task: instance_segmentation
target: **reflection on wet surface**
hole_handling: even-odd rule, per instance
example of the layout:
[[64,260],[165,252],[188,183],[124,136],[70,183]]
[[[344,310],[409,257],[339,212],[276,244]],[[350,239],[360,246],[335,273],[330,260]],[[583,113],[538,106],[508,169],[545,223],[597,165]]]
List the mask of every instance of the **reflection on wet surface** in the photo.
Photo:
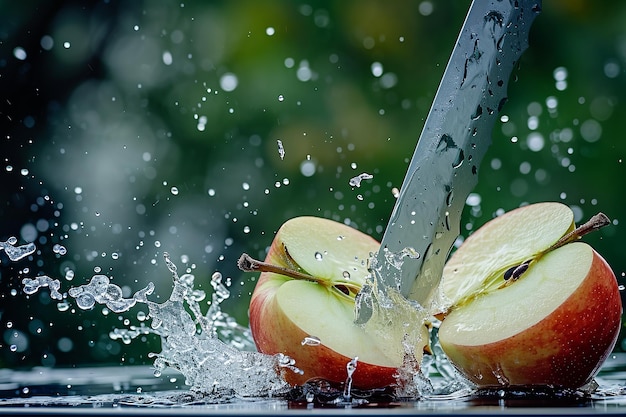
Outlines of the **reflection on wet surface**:
[[[475,392],[469,389],[462,389],[451,394],[427,396],[417,401],[403,401],[393,398],[390,393],[383,390],[366,393],[353,392],[353,403],[332,403],[332,393],[328,389],[326,398],[320,389],[315,398],[301,389],[295,390],[280,398],[235,396],[231,392],[197,393],[189,390],[181,374],[169,369],[158,377],[154,377],[154,369],[146,366],[100,367],[65,369],[43,368],[22,371],[12,370],[0,370],[0,407],[36,413],[35,409],[60,411],[64,413],[86,408],[105,410],[123,408],[130,413],[140,409],[167,409],[176,414],[192,410],[202,413],[244,413],[249,414],[285,412],[299,410],[325,410],[342,410],[385,409],[385,414],[434,413],[500,413],[510,411],[518,412],[529,408],[545,414],[616,413],[626,412],[626,354],[616,353],[608,359],[597,378],[599,388],[589,396],[577,394],[557,394],[553,392],[536,390],[531,393],[497,391]],[[433,375],[433,384],[440,383],[441,376]]]

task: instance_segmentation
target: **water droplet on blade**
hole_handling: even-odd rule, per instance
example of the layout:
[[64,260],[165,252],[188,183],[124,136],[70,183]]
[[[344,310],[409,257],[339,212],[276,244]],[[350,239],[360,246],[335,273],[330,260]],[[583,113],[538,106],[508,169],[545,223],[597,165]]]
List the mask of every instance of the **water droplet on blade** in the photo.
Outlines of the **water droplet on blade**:
[[457,158],[452,164],[453,168],[459,168],[463,163],[464,159],[465,159],[463,150],[459,150],[459,152]]

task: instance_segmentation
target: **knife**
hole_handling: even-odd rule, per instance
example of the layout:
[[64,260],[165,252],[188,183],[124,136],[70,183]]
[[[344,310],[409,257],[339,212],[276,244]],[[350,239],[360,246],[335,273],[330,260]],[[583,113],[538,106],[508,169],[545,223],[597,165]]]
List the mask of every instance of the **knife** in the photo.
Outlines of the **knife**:
[[440,281],[444,265],[454,243],[460,233],[460,219],[467,197],[477,183],[479,166],[491,142],[491,131],[500,110],[507,100],[507,88],[510,75],[522,53],[528,46],[528,34],[532,23],[541,10],[541,0],[502,1],[498,0],[474,0],[471,4],[424,125],[378,251],[369,262],[371,275],[356,299],[356,323],[365,324],[372,314],[373,303],[386,303],[388,291],[393,290],[427,309]]

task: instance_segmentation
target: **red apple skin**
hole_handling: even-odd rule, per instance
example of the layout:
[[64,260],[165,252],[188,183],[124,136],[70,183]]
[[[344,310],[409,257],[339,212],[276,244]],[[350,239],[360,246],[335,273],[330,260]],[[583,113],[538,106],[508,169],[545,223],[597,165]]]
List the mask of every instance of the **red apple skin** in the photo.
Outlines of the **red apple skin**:
[[[282,353],[296,360],[296,366],[304,372],[300,375],[286,368],[282,373],[284,379],[292,386],[300,386],[310,379],[315,378],[321,378],[337,385],[345,382],[347,377],[346,366],[351,359],[321,344],[317,346],[302,345],[302,340],[309,335],[301,329],[285,315],[277,304],[275,297],[279,287],[286,281],[290,279],[270,272],[262,272],[250,300],[250,328],[255,344],[260,352],[270,355]],[[395,376],[397,369],[392,367],[375,365],[363,362],[358,362],[356,370],[352,377],[352,387],[364,389],[370,389],[388,386],[396,382]],[[283,249],[279,240],[275,238],[264,262],[276,265],[285,265],[286,261],[283,256]]]
[[[486,345],[474,346],[462,346],[449,343],[442,347],[455,367],[467,378],[481,388],[512,386],[551,386],[563,388],[578,388],[590,382],[612,350],[619,334],[622,311],[621,299],[615,276],[608,264],[597,252],[593,251],[593,260],[589,273],[580,286],[568,299],[551,314],[532,327],[507,339]],[[499,380],[496,375],[506,376]]]
[[[323,345],[313,346],[302,345],[302,340],[309,335],[304,332],[289,319],[276,304],[276,292],[283,282],[291,279],[273,273],[263,272],[260,276],[252,296],[249,311],[251,333],[258,350],[263,353],[272,355],[281,353],[295,359],[297,367],[302,370],[304,374],[298,374],[288,369],[283,370],[282,375],[286,382],[293,386],[300,386],[313,378],[321,378],[337,385],[345,382],[347,377],[346,366],[351,359]],[[356,371],[353,375],[352,386],[361,389],[371,389],[383,387],[395,384],[397,369],[392,367],[379,366],[362,362],[358,362]],[[280,259],[282,250],[275,238],[267,255],[266,262],[278,265],[283,265],[285,261]]]
[[[345,383],[347,376],[346,365],[352,359],[338,353],[322,344],[315,346],[302,345],[302,340],[309,335],[304,332],[289,319],[275,304],[274,296],[280,283],[276,281],[276,274],[262,273],[251,301],[250,308],[250,327],[257,349],[261,352],[272,355],[282,353],[294,359],[298,368],[302,370],[304,374],[298,374],[288,369],[283,370],[282,375],[286,382],[293,386],[300,386],[313,378],[321,378],[335,384]],[[366,363],[358,362],[357,370],[353,375],[352,383],[355,388],[366,389],[372,389],[391,385],[395,383],[396,368],[379,366]]]

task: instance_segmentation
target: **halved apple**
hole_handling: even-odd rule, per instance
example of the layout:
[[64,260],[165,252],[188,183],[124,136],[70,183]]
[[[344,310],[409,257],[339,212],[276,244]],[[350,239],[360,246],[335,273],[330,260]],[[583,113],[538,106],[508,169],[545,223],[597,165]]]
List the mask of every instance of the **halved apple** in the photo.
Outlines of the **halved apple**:
[[622,312],[621,298],[615,276],[606,261],[586,243],[574,242],[587,232],[609,223],[605,215],[595,216],[591,221],[575,230],[571,208],[559,203],[540,203],[522,207],[494,219],[472,234],[450,258],[444,269],[437,312],[444,316],[439,331],[440,344],[450,360],[461,373],[480,387],[527,386],[551,386],[565,388],[578,388],[591,381],[614,346],[619,332]]
[[[365,328],[354,324],[355,297],[368,275],[367,265],[369,257],[380,247],[377,241],[349,226],[329,220],[315,217],[298,217],[285,222],[277,233],[264,262],[256,261],[244,254],[240,260],[242,270],[262,272],[253,293],[249,310],[251,331],[258,350],[267,354],[285,354],[295,360],[295,366],[304,373],[284,372],[283,376],[291,385],[301,385],[311,378],[321,378],[334,383],[344,383],[347,376],[346,366],[351,359],[358,357],[357,369],[352,376],[353,387],[367,389],[387,386],[395,384],[397,369],[402,366],[407,353],[415,353],[414,363],[420,362],[424,346],[428,344],[428,332],[421,320],[410,315],[397,317],[395,321],[377,325],[374,317]],[[407,352],[406,342],[414,343],[414,352]]]

